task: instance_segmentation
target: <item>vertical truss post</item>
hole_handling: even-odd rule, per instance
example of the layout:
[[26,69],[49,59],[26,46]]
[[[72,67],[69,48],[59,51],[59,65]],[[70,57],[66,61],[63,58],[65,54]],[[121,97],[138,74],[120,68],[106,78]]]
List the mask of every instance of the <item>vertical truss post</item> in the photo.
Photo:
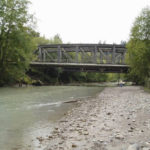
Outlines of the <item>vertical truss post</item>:
[[126,54],[125,49],[123,53],[122,52],[121,63],[124,64],[125,62],[125,52]]
[[79,46],[76,46],[76,58],[75,62],[78,63],[78,58]]
[[58,61],[57,59],[58,63],[61,63],[62,55],[61,49],[60,45],[58,45],[57,49],[57,53]]
[[84,63],[84,54],[81,50],[81,63]]
[[116,49],[115,45],[113,45],[112,54],[112,64],[115,64],[115,61]]
[[39,52],[39,56],[38,54],[39,61],[42,61],[42,51],[41,47],[38,47]]
[[42,51],[43,55],[43,61],[46,61],[46,55],[45,50]]
[[100,63],[103,64],[103,55],[101,51],[100,52]]
[[105,52],[106,60],[106,64],[109,64],[109,52],[107,51]]
[[95,46],[94,51],[93,59],[93,63],[97,63],[97,46]]

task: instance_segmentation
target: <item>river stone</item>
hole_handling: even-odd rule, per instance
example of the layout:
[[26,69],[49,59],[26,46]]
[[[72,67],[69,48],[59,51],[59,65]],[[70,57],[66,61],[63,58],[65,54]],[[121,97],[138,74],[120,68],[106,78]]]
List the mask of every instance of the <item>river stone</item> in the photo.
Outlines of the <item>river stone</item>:
[[111,112],[107,112],[107,115],[111,115]]
[[117,139],[122,140],[124,139],[124,136],[120,134],[118,134],[114,137]]
[[84,135],[88,135],[90,134],[86,131],[85,130]]
[[132,144],[134,145],[130,145],[127,150],[140,150],[140,148],[138,144]]
[[54,137],[51,135],[48,136],[49,140],[50,139]]
[[78,146],[76,144],[72,144],[73,149],[74,148]]
[[141,150],[150,150],[150,148],[145,147]]

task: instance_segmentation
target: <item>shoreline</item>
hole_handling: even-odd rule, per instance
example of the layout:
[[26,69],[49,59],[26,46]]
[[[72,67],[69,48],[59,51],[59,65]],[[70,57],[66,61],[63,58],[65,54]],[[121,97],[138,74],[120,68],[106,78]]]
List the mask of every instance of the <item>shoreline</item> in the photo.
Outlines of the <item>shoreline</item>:
[[[85,86],[89,87],[87,86],[92,87],[114,87],[118,86],[118,81],[113,82],[109,81],[111,82],[79,82],[67,83],[63,83],[49,84],[43,84],[39,85],[29,84],[23,84],[20,86],[18,85],[20,84],[15,84],[11,86],[2,86],[4,87],[21,87],[19,88],[26,87],[31,87],[29,86],[33,87],[31,86],[35,87],[48,86]],[[131,82],[126,82],[126,86],[130,86],[134,83]]]
[[77,102],[77,106],[67,113],[55,126],[52,133],[48,134],[47,138],[43,138],[39,139],[40,144],[46,148],[43,150],[51,150],[55,149],[66,150],[99,150],[122,150],[120,149],[126,150],[133,147],[138,147],[132,150],[138,150],[139,148],[142,150],[148,150],[150,147],[150,132],[146,132],[150,130],[150,94],[145,92],[138,86],[127,86],[125,87],[107,87],[100,93],[94,98],[85,101],[81,101]]

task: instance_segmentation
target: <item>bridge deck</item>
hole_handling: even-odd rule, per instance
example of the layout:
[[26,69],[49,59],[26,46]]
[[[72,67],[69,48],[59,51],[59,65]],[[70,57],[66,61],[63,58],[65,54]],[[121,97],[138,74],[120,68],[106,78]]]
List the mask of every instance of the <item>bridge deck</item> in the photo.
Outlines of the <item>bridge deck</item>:
[[119,73],[126,73],[128,71],[129,67],[128,65],[118,64],[98,64],[82,63],[59,63],[43,62],[33,62],[29,64],[33,67],[38,67],[51,68],[55,68],[60,67],[65,71],[79,71],[96,72],[102,72],[107,73],[112,72],[117,73],[121,72]]

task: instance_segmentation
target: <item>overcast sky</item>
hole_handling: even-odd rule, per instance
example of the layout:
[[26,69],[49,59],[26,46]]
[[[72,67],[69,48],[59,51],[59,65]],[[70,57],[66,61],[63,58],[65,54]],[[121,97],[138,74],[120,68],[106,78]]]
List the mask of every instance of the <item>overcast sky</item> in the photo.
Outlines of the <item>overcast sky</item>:
[[106,43],[120,43],[121,40],[128,40],[129,38],[130,30],[136,17],[138,16],[141,11],[141,9],[149,5],[150,5],[150,0],[31,0],[32,4],[30,9],[32,13],[34,13],[37,19],[37,29],[40,33],[48,38],[50,38],[57,34],[60,35],[64,43],[97,43],[100,41],[106,41]]

